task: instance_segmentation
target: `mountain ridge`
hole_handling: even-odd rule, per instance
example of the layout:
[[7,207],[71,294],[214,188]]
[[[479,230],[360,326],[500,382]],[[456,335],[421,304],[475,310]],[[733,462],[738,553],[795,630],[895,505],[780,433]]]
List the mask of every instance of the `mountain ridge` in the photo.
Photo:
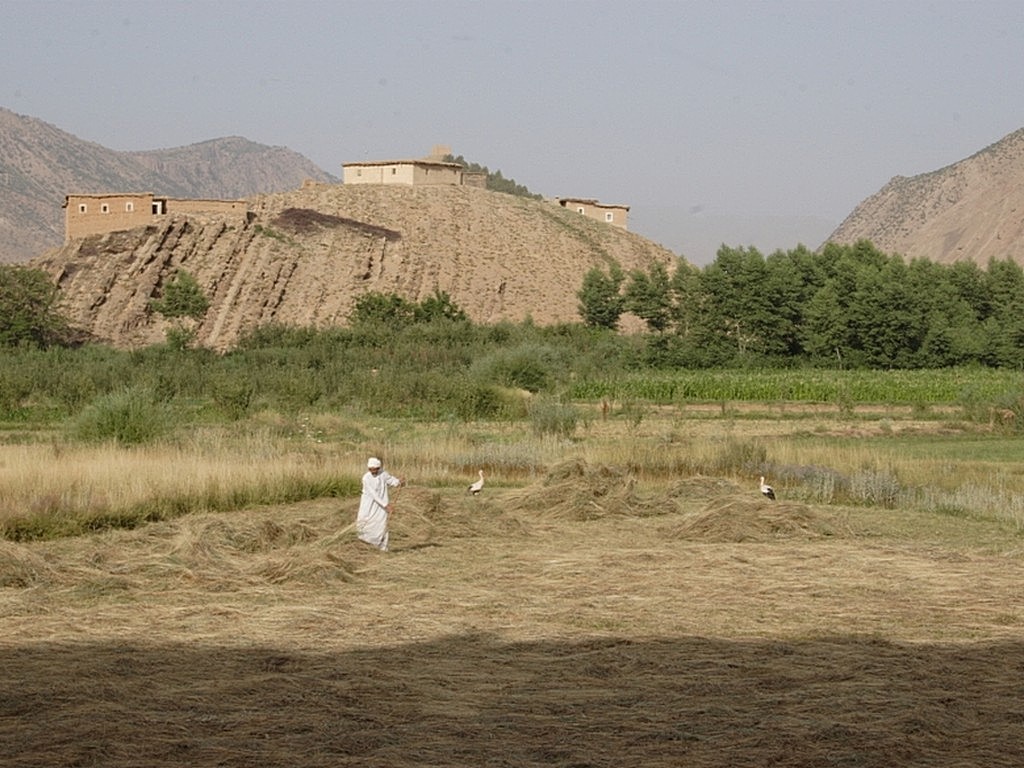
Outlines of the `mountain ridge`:
[[68,193],[151,192],[172,197],[237,198],[295,188],[306,179],[321,181],[337,180],[301,155],[286,148],[258,144],[238,136],[210,140],[183,147],[126,152],[113,150],[81,139],[38,118],[21,115],[0,106],[0,263],[25,262],[64,242],[63,200]]
[[825,243],[851,244],[859,240],[868,240],[884,252],[897,253],[908,259],[923,258],[945,264],[969,260],[986,267],[991,259],[1009,260],[1024,264],[1024,133],[1023,127],[963,159],[938,169],[909,177],[895,176],[877,192],[860,203],[829,237]]

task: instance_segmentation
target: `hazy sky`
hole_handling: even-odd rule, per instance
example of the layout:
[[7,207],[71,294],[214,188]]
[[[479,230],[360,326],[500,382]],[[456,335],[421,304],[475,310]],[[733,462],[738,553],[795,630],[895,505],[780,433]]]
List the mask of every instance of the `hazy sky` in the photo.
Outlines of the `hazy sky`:
[[0,0],[0,105],[112,149],[135,150],[174,147],[231,135],[295,150],[338,177],[344,161],[419,158],[439,143],[546,196],[590,197],[631,206],[630,228],[701,265],[712,260],[718,244],[755,246],[765,253],[803,243],[816,248],[856,205],[896,175],[912,175],[949,166],[1024,126],[1024,1],[793,2],[604,0],[241,1],[92,2],[87,0]]

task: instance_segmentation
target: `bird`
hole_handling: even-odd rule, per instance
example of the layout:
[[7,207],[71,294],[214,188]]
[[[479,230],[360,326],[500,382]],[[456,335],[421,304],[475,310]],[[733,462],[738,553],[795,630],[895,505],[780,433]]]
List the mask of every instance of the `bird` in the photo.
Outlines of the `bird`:
[[484,485],[484,475],[483,470],[479,470],[479,479],[468,487],[468,492],[474,495],[479,494],[482,489]]
[[760,480],[760,490],[763,495],[769,499],[774,501],[776,498],[774,490],[771,485],[765,484],[765,477],[761,475]]

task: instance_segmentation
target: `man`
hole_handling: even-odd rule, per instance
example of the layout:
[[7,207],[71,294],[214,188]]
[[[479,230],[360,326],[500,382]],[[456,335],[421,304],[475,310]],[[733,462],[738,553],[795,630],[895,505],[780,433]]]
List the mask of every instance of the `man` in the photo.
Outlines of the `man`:
[[380,459],[371,456],[367,463],[367,470],[362,479],[362,494],[356,522],[357,533],[360,540],[377,547],[384,552],[388,551],[389,538],[388,527],[388,517],[392,510],[389,497],[389,487],[400,487],[401,481],[384,470]]

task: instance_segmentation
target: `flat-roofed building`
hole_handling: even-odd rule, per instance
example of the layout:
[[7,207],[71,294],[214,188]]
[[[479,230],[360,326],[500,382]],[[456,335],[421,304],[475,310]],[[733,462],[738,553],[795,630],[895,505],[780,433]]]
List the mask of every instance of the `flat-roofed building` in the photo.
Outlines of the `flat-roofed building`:
[[236,215],[243,219],[248,212],[248,204],[243,200],[190,199],[159,197],[150,192],[140,193],[71,194],[65,196],[65,233],[67,241],[91,235],[131,229],[152,224],[158,217],[170,214],[215,214]]
[[576,212],[589,218],[628,229],[628,218],[629,206],[618,204],[604,204],[595,199],[583,198],[556,198],[556,202],[563,207]]
[[343,164],[343,183],[347,185],[354,184],[400,184],[416,186],[435,185],[463,185],[463,167],[459,164],[430,159],[408,160],[353,162]]

